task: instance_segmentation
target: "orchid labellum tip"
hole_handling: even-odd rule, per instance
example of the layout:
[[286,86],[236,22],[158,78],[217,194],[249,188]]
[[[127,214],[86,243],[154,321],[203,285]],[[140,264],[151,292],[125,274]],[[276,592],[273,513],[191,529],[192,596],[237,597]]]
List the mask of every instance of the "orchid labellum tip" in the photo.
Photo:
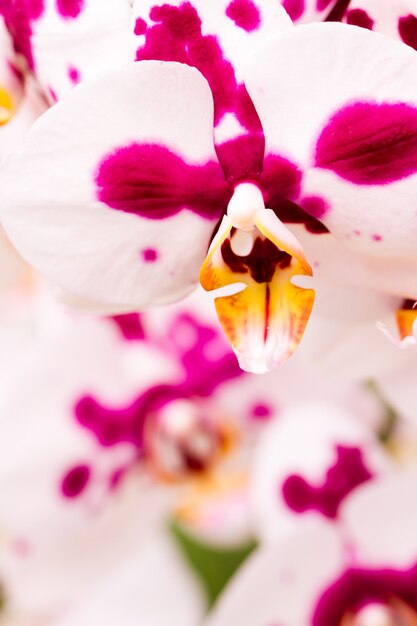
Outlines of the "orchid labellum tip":
[[292,282],[293,277],[299,275],[312,275],[312,271],[297,240],[271,210],[265,208],[261,192],[257,186],[251,183],[242,183],[236,187],[227,212],[211,245],[200,272],[200,280],[203,288],[209,291],[240,283],[246,285],[237,293],[216,298],[215,305],[219,319],[242,368],[253,373],[264,373],[288,359],[296,349],[303,335],[314,301],[314,291],[296,286]]

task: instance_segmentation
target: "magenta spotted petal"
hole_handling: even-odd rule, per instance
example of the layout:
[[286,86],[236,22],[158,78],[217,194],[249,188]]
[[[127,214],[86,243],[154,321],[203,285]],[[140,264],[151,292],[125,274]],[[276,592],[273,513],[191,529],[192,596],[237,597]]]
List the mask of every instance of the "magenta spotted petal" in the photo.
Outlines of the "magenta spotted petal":
[[[23,154],[8,163],[4,178],[10,181],[9,192],[3,187],[4,198],[10,193],[6,221],[32,261],[74,301],[82,301],[90,309],[121,312],[180,298],[197,286],[199,268],[203,260],[217,220],[225,209],[229,192],[215,155],[213,144],[213,105],[209,85],[196,70],[180,64],[163,64],[153,61],[128,65],[96,81],[81,85],[57,106],[50,109],[30,135]],[[30,226],[32,211],[28,193],[33,184],[37,190],[37,204],[44,216]],[[21,210],[28,211],[26,223],[31,231],[23,233],[16,218]],[[16,176],[25,178],[27,185],[20,186],[21,196],[17,198]],[[152,249],[152,261],[145,251]]]
[[[283,155],[302,170],[301,198],[309,198],[304,206],[317,215],[337,241],[330,255],[331,239],[327,243],[329,255],[323,243],[309,247],[303,232],[299,235],[303,244],[311,251],[306,254],[319,274],[338,282],[372,288],[377,285],[396,295],[400,289],[413,292],[415,288],[417,221],[416,207],[417,171],[417,90],[413,77],[417,71],[415,51],[401,43],[379,36],[368,30],[335,23],[301,26],[285,32],[273,42],[266,43],[248,66],[246,85],[262,122],[266,141],[266,154],[273,153]],[[322,208],[311,206],[311,198],[322,198]],[[358,50],[366,50],[368,62],[364,64]]]
[[398,40],[417,50],[417,7],[414,0],[366,0],[351,0],[343,19],[347,23],[376,31]]

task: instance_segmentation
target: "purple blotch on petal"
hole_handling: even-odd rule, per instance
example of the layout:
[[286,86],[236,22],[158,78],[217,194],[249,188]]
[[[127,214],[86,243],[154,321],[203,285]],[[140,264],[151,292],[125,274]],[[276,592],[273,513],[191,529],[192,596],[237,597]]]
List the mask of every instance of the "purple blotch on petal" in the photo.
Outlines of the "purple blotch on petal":
[[335,113],[319,136],[316,147],[315,166],[330,170],[345,179],[359,185],[378,185],[390,183],[409,176],[417,172],[417,108],[404,103],[388,104],[379,104],[371,102],[353,102]]
[[284,500],[289,508],[295,512],[302,513],[312,510],[316,510],[326,517],[332,519],[336,518],[343,499],[356,487],[372,478],[372,475],[364,463],[361,450],[355,447],[347,447],[339,445],[336,449],[337,457],[335,464],[327,471],[323,484],[316,486],[312,485],[302,476],[295,474],[288,477],[282,485],[282,492]]
[[260,24],[260,14],[258,8],[252,0],[232,0],[226,9],[226,15],[235,22],[237,26],[249,32],[257,29]]
[[300,205],[303,210],[314,218],[321,219],[329,212],[330,208],[327,202],[323,198],[316,196],[309,196],[304,198],[300,201]]
[[[144,429],[147,419],[168,403],[180,398],[190,399],[211,397],[216,388],[226,382],[243,375],[234,355],[216,331],[212,327],[202,325],[188,314],[182,314],[174,319],[168,335],[169,343],[174,344],[174,357],[183,367],[183,379],[153,385],[149,387],[130,404],[120,407],[106,407],[93,397],[86,395],[79,399],[73,409],[77,422],[90,431],[103,447],[110,447],[122,442],[134,444],[138,458],[143,454]],[[190,338],[190,342],[183,346],[184,331]]]
[[376,569],[349,568],[335,581],[325,589],[316,606],[311,621],[312,626],[337,625],[343,623],[345,617],[353,615],[368,604],[374,603],[387,604],[391,601],[400,601],[417,612],[417,566],[413,565],[410,569],[402,570],[388,568]]
[[158,251],[154,248],[147,248],[141,251],[141,252],[143,260],[148,263],[152,263],[158,260]]
[[351,25],[355,25],[372,31],[374,25],[374,21],[368,14],[365,10],[357,8],[359,9],[352,9],[347,11],[346,18],[346,22]]
[[408,45],[417,50],[417,17],[412,14],[408,14],[410,15],[399,18],[398,23],[398,29],[400,36],[404,43]]
[[114,322],[124,338],[130,341],[137,340],[141,340],[145,339],[145,332],[142,324],[141,317],[140,313],[129,313],[125,314],[113,315],[110,319]]
[[78,84],[80,81],[80,74],[79,70],[75,67],[73,66],[69,66],[68,70],[68,74],[69,78],[73,84]]
[[232,192],[218,163],[211,161],[201,165],[191,165],[163,146],[136,143],[117,149],[103,159],[98,168],[96,179],[99,200],[114,209],[139,215],[149,219],[162,219],[175,215],[184,209],[188,209],[207,219],[218,219],[225,211]]
[[74,498],[80,495],[86,488],[91,475],[91,470],[89,466],[84,464],[71,468],[64,477],[61,484],[61,490],[64,496],[68,498]]
[[257,421],[265,421],[269,419],[273,413],[273,411],[271,407],[263,403],[256,403],[251,409],[250,413],[252,418]]
[[322,11],[328,8],[334,0],[317,0],[316,5],[318,11]]
[[305,4],[304,0],[283,0],[282,4],[284,8],[287,12],[291,19],[294,21],[298,20],[303,14],[305,9]]
[[57,0],[57,6],[58,10],[62,17],[66,19],[73,19],[77,18],[83,9],[84,4],[84,0]]

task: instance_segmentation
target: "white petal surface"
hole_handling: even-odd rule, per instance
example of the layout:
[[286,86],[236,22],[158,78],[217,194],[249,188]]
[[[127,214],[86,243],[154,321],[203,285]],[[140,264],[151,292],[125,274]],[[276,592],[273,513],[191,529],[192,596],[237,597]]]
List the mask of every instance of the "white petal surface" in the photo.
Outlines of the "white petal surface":
[[345,502],[341,511],[347,532],[356,548],[355,552],[357,563],[367,566],[392,567],[405,568],[415,564],[417,556],[417,539],[415,531],[417,520],[417,500],[414,496],[417,489],[417,475],[415,471],[406,472],[402,471],[364,485],[351,495]]
[[84,602],[63,619],[57,621],[56,626],[84,626],[88,624],[100,624],[104,626],[150,626],[171,626],[175,624],[183,626],[197,626],[205,613],[205,600],[203,592],[182,558],[171,538],[162,530],[154,534],[144,548],[133,550],[131,556],[115,566],[112,573],[102,585],[93,586]]

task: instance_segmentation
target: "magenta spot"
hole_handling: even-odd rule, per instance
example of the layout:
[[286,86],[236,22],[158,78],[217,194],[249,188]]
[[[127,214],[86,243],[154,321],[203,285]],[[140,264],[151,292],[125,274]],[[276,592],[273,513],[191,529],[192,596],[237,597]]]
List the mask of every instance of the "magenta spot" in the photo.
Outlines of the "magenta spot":
[[[181,398],[204,398],[211,397],[217,387],[233,379],[242,375],[235,357],[213,328],[200,325],[192,316],[183,314],[173,320],[171,331],[168,336],[175,349],[175,358],[183,365],[183,380],[172,381],[149,387],[130,404],[120,408],[109,408],[104,406],[91,396],[84,396],[76,404],[74,411],[77,422],[93,433],[99,443],[104,447],[109,447],[122,442],[131,443],[136,447],[138,456],[143,454],[144,431],[146,420],[171,401]],[[191,339],[187,345],[182,345],[181,339],[186,329]]]
[[57,0],[57,8],[63,18],[68,19],[73,19],[78,17],[82,10],[84,5],[84,0]]
[[347,11],[346,18],[346,22],[351,25],[355,25],[372,31],[374,24],[374,20],[369,16],[365,10],[357,8],[359,9],[352,9]]
[[349,568],[332,584],[324,591],[315,608],[312,620],[312,626],[334,625],[342,624],[347,616],[353,616],[365,606],[372,603],[388,604],[392,601],[395,608],[395,600],[400,601],[417,612],[417,565],[411,568],[406,570],[400,570],[388,568],[376,569]]
[[361,235],[361,231],[357,229],[356,228],[353,232],[356,236],[360,236]]
[[256,420],[262,421],[266,421],[272,416],[273,412],[270,406],[263,403],[257,403],[252,407],[251,412],[251,417]]
[[323,198],[316,196],[310,196],[302,199],[300,205],[304,211],[313,217],[317,219],[321,219],[329,212],[330,208],[327,202]]
[[355,102],[338,111],[323,130],[317,142],[316,148],[315,163],[317,167],[330,170],[346,180],[359,185],[377,185],[390,183],[412,175],[417,171],[417,109],[404,103],[392,104],[380,104],[368,102]]
[[91,471],[89,465],[80,465],[71,469],[64,477],[62,481],[61,488],[63,495],[68,498],[74,498],[80,495],[86,488],[91,475]]
[[80,74],[79,70],[75,67],[73,66],[69,66],[68,70],[68,74],[69,78],[73,84],[78,84],[80,81]]
[[188,209],[207,219],[218,219],[225,211],[232,192],[229,188],[219,164],[215,162],[208,162],[203,165],[190,165],[166,148],[156,145],[133,144],[118,149],[105,157],[99,166],[96,181],[98,188],[98,199],[112,208],[151,219],[163,219],[176,214],[184,209]]
[[137,18],[135,22],[134,33],[139,36],[145,34],[146,30],[147,30],[147,25],[146,21],[141,18]]
[[147,248],[143,250],[142,250],[141,254],[144,261],[150,263],[157,261],[158,257],[158,253],[156,249],[154,248]]
[[303,15],[305,8],[305,4],[304,0],[283,0],[282,4],[284,8],[287,12],[292,20],[295,21],[299,19]]
[[[44,9],[44,0],[26,0],[25,4],[29,19],[34,20],[39,19],[43,13]],[[23,9],[20,7],[18,8],[17,6],[20,2],[15,2],[17,11]],[[12,0],[12,5],[14,1]]]
[[411,14],[407,15],[409,16],[401,17],[398,22],[398,29],[400,36],[404,43],[408,45],[417,50],[417,17]]
[[379,242],[383,240],[383,237],[379,234],[373,234],[372,236],[372,240],[376,242]]
[[141,317],[140,313],[128,313],[113,316],[110,318],[117,326],[123,337],[127,340],[132,341],[137,340],[141,340],[145,339],[145,332],[142,324]]
[[318,11],[323,11],[329,7],[333,0],[317,0],[316,5]]
[[326,517],[333,519],[337,517],[339,508],[343,500],[353,489],[372,478],[372,474],[368,470],[363,461],[361,450],[355,447],[336,446],[337,459],[335,464],[327,471],[323,485],[317,486],[310,485],[301,475],[290,475],[282,485],[282,493],[287,506],[295,512],[302,513],[311,510],[316,510]]
[[235,22],[236,25],[244,30],[249,32],[257,29],[260,24],[260,15],[258,7],[250,0],[232,0],[226,9],[226,15]]
[[[215,127],[226,113],[232,113],[246,130],[249,143],[260,145],[252,153],[263,152],[264,141],[262,127],[254,106],[244,86],[237,83],[233,66],[224,56],[219,40],[214,35],[202,35],[201,21],[195,8],[187,1],[176,7],[168,5],[154,6],[149,14],[155,25],[147,28],[144,45],[137,50],[136,60],[151,60],[176,61],[196,67],[208,81],[214,99]],[[240,177],[240,173],[234,173],[233,166],[237,166],[240,172],[242,168],[238,161],[234,160],[223,164],[223,155],[227,156],[227,152],[218,153],[219,160],[228,180],[235,180]],[[258,159],[254,159],[251,175],[259,173],[262,164]]]

